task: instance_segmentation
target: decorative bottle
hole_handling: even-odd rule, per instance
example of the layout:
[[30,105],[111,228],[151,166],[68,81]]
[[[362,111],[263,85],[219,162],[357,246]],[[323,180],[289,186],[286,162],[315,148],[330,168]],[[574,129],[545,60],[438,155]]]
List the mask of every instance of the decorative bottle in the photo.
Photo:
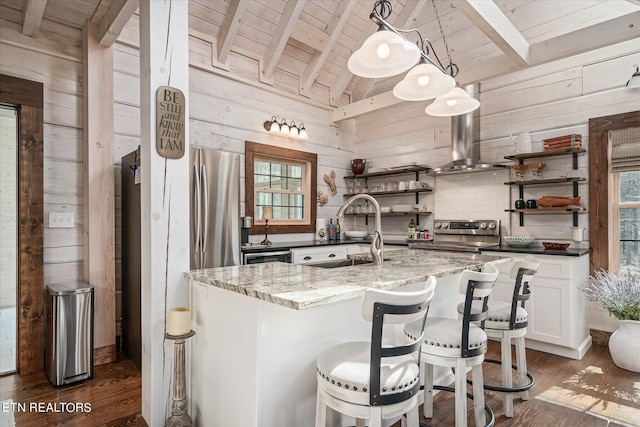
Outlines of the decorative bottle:
[[328,239],[329,241],[333,241],[335,238],[335,228],[333,224],[333,220],[331,218],[329,224],[327,227],[327,231]]
[[341,239],[341,226],[339,222],[339,218],[336,219],[335,232],[335,239],[336,241],[340,241]]
[[408,238],[410,239],[414,239],[416,234],[416,224],[413,218],[412,218],[409,223],[408,228]]

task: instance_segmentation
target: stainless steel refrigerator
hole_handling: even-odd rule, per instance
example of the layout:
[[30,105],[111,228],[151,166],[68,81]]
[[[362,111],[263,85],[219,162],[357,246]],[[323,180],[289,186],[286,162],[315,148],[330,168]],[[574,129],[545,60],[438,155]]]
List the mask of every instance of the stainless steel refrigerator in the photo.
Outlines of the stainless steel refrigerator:
[[[191,247],[190,264],[191,269],[236,265],[240,265],[240,155],[232,153],[203,149],[190,149],[190,220],[190,243]],[[140,154],[139,149],[122,158],[121,176],[122,180],[122,345],[126,355],[134,359],[140,367],[141,360],[141,237],[140,176],[137,169],[140,165]]]
[[190,244],[191,256],[190,265],[191,269],[209,268],[236,265],[240,265],[240,154],[225,152],[201,148],[190,148]]

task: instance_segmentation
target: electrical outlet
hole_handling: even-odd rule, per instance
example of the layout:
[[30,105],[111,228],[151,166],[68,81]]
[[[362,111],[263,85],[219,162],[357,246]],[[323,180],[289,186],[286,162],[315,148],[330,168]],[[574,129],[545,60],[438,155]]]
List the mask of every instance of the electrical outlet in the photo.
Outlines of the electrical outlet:
[[74,213],[50,212],[49,215],[49,228],[74,228]]

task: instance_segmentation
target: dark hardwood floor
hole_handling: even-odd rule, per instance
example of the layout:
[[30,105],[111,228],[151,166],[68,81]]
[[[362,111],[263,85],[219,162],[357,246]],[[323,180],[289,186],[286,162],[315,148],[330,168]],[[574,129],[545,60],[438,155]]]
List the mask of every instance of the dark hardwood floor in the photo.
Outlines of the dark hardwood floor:
[[[529,369],[536,379],[529,401],[514,400],[514,417],[510,419],[503,416],[501,395],[493,392],[486,392],[487,404],[494,410],[496,417],[496,426],[534,426],[538,427],[585,426],[640,426],[640,375],[617,368],[611,360],[606,346],[594,345],[581,361],[555,356],[532,350],[527,350]],[[93,379],[78,384],[57,388],[52,387],[43,373],[21,376],[11,376],[0,378],[0,399],[12,399],[17,403],[25,403],[27,412],[15,412],[16,426],[129,426],[144,425],[138,419],[141,409],[141,372],[130,359],[120,358],[116,362],[96,367]],[[433,419],[421,421],[433,426],[454,426],[454,410],[453,393],[441,392],[434,399],[435,414]],[[29,411],[30,403],[90,403],[91,412],[43,412]],[[500,374],[499,366],[485,363],[483,367],[485,382],[499,383]],[[487,357],[499,358],[499,344],[491,342]],[[469,414],[469,425],[474,426],[471,408]],[[230,425],[213,427],[251,427]],[[308,426],[281,426],[286,427],[312,427]]]

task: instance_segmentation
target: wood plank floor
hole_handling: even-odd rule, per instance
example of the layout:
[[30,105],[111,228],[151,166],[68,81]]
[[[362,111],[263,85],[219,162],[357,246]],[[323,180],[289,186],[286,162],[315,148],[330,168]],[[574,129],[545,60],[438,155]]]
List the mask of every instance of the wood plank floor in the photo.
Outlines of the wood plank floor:
[[[615,367],[610,358],[607,347],[596,345],[579,361],[527,349],[529,369],[537,380],[529,401],[514,400],[515,416],[510,419],[503,416],[501,394],[487,391],[487,402],[495,412],[497,426],[581,427],[640,426],[640,374],[632,373]],[[16,426],[131,426],[140,425],[138,419],[141,409],[141,372],[130,359],[121,358],[116,362],[95,367],[94,378],[79,384],[56,388],[50,385],[43,373],[20,377],[11,376],[0,378],[0,399],[10,399],[28,405],[33,402],[53,403],[86,402],[91,404],[91,413],[15,412]],[[434,427],[454,425],[453,393],[441,392],[434,398],[435,415],[433,419],[422,421]],[[500,377],[499,367],[485,363],[483,367],[486,382],[498,382]],[[491,342],[487,357],[499,358],[499,344]],[[469,414],[469,425],[474,426],[471,408]],[[211,427],[250,427],[229,425]],[[307,426],[281,426],[286,427],[311,427]]]

